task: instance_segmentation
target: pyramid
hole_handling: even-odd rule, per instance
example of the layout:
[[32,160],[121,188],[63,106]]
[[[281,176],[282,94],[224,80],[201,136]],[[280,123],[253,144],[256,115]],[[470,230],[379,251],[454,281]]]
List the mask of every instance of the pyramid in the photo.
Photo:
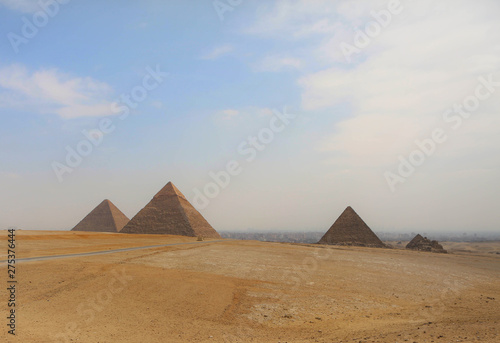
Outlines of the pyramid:
[[350,245],[372,247],[386,247],[385,245],[367,225],[349,205],[325,234],[317,244],[342,245]]
[[213,228],[204,218],[189,202],[183,194],[170,182],[164,188],[159,191],[149,203],[130,220],[130,221],[120,232],[125,233],[148,234],[164,234],[211,238],[221,238],[219,234]]
[[443,247],[443,246],[436,241],[434,240],[430,240],[426,237],[424,237],[419,234],[418,234],[407,244],[406,249],[434,252],[441,253],[447,253],[447,252]]
[[129,219],[110,201],[106,199],[95,208],[79,223],[70,231],[80,231],[103,232],[118,232],[128,223]]

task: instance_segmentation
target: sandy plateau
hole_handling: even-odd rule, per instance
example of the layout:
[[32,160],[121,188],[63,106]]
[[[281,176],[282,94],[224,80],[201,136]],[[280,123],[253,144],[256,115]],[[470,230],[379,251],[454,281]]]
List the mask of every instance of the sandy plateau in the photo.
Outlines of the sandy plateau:
[[[99,255],[17,262],[18,293],[16,337],[9,336],[4,323],[0,335],[0,342],[142,342],[420,342],[500,342],[500,254],[500,242],[462,244],[441,242],[451,254],[440,254],[392,249],[316,246],[245,241],[208,241],[204,242]],[[197,241],[190,237],[68,232],[17,231],[17,258],[91,252],[131,247]],[[2,290],[6,284],[6,264],[1,263]],[[6,248],[0,250],[0,259],[5,260]],[[2,244],[6,247],[7,233],[2,233]]]

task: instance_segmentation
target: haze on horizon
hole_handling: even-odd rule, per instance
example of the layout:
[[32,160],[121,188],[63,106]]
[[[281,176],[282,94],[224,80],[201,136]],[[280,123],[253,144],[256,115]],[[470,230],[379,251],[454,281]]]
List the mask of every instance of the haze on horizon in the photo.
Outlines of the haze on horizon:
[[[23,37],[23,25],[42,11],[37,0],[0,0],[0,111],[0,228],[15,226],[21,229],[70,229],[104,199],[109,199],[131,219],[170,180],[217,230],[296,230],[326,231],[347,206],[351,206],[375,231],[498,232],[500,220],[500,115],[500,4],[497,0],[464,1],[351,1],[303,0],[245,1],[224,11],[212,1],[200,2],[171,1],[73,2],[59,6],[57,13],[22,43],[12,46],[13,34]],[[84,133],[101,127],[105,119],[114,127],[72,171],[58,176],[53,163],[64,164],[69,151],[88,138]],[[196,205],[195,196],[214,181],[211,173],[219,174],[235,161],[228,185],[201,207]],[[146,81],[147,93],[131,107],[123,98]],[[363,46],[355,45],[362,32],[368,39]],[[411,157],[419,164],[408,167]],[[393,8],[390,19],[382,15]]]

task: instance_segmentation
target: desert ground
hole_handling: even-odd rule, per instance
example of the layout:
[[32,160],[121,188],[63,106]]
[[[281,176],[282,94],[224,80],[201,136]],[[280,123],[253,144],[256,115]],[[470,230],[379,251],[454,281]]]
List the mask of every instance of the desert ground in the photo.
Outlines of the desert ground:
[[[256,342],[500,342],[500,254],[500,242],[462,244],[441,242],[451,254],[439,254],[391,249],[340,247],[229,240],[196,242],[196,238],[173,236],[137,235],[102,233],[17,231],[17,258],[83,253],[144,246],[181,243],[176,245],[104,254],[17,262],[17,325],[15,337],[8,335],[5,323],[0,333],[0,342],[7,342]],[[0,260],[6,260],[7,232],[0,232],[5,249],[0,249]],[[6,263],[1,262],[2,290],[7,280]]]

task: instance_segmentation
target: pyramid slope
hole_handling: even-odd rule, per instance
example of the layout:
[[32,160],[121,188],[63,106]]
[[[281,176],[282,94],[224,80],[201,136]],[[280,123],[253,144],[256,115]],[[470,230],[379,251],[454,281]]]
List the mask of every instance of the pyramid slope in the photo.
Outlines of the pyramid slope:
[[425,242],[426,240],[424,237],[419,234],[418,234],[407,244],[406,248],[409,249],[411,249],[416,247]]
[[107,232],[118,232],[128,223],[129,219],[110,201],[106,199],[95,208],[81,221],[70,231]]
[[386,247],[385,245],[368,226],[349,205],[325,234],[317,244],[344,245],[351,245],[373,247]]
[[135,215],[125,227],[119,232],[126,233],[155,234],[166,234],[188,236],[194,237],[201,236],[205,238],[220,238],[220,236],[198,211],[193,207],[182,193],[170,182],[165,187],[161,189],[145,207]]

